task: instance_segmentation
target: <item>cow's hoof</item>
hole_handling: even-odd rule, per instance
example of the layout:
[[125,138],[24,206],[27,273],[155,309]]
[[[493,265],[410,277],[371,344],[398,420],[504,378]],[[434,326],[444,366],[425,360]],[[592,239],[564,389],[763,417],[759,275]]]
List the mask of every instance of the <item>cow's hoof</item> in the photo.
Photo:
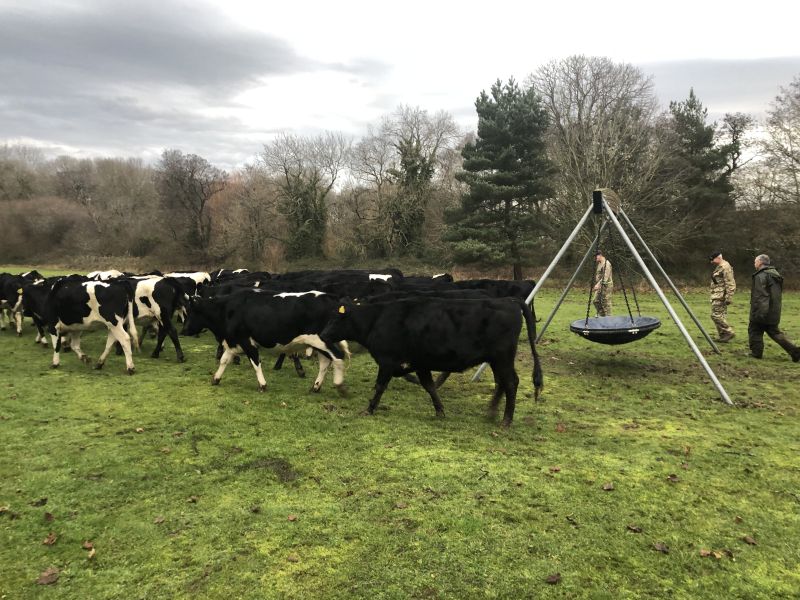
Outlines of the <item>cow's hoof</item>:
[[319,392],[321,388],[321,383],[317,383],[315,382],[310,389],[311,392],[315,393],[319,393]]
[[91,360],[89,356],[84,354],[80,358],[81,362],[87,364],[91,362]]
[[307,377],[304,371],[298,371],[297,373],[298,377],[303,378]]
[[17,332],[17,336],[20,337],[22,336],[22,332],[20,331],[21,332]]
[[135,368],[132,367],[127,369],[127,374],[129,375],[133,375],[135,372]]
[[233,360],[233,364],[238,365],[241,363],[241,359],[239,355],[235,356]]
[[178,363],[182,363],[186,362],[185,356],[183,355],[179,355],[181,356],[177,356],[177,361]]
[[56,369],[60,367],[60,364],[51,364],[50,368],[52,369]]
[[347,387],[343,384],[338,385],[340,386],[335,386],[336,389],[340,397],[348,397],[349,393]]
[[100,370],[103,368],[104,364],[105,363],[97,363],[94,365],[94,369],[96,370]]
[[445,416],[445,412],[442,410],[437,410],[436,413],[436,418],[444,418]]
[[153,351],[150,356],[150,357],[155,359],[159,358],[159,353],[155,351]]
[[264,392],[266,391],[267,386],[265,385],[259,385],[258,391],[263,393]]
[[502,423],[501,421],[501,426],[506,429],[510,427],[512,423],[512,420],[510,419],[503,419]]
[[213,386],[219,385],[221,379],[213,378],[212,379],[211,385],[215,385]]

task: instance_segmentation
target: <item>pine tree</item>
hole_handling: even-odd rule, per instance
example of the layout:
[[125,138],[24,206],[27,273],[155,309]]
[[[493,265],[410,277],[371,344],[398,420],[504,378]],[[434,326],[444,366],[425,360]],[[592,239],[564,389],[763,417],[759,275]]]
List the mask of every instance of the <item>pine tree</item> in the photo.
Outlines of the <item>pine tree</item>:
[[706,124],[707,110],[696,96],[692,88],[689,97],[681,102],[670,102],[672,131],[675,137],[675,143],[673,151],[672,168],[679,172],[681,176],[680,202],[686,210],[700,217],[711,215],[720,209],[732,207],[732,200],[728,164],[728,148],[716,146],[716,124]]
[[550,179],[552,168],[546,156],[544,136],[547,126],[547,116],[533,88],[521,89],[512,77],[506,84],[496,81],[488,94],[483,90],[475,103],[478,119],[477,138],[462,149],[463,170],[455,176],[469,188],[461,197],[461,206],[448,214],[449,227],[445,240],[452,242],[455,260],[463,263],[512,264],[514,279],[522,279],[522,263],[534,247],[541,215],[540,202],[551,194]]

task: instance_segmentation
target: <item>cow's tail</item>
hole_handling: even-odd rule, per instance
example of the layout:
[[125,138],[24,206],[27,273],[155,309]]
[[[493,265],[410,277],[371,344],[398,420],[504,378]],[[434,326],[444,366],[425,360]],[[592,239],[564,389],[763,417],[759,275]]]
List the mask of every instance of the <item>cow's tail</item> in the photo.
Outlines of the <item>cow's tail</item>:
[[140,352],[138,333],[135,321],[134,309],[135,303],[135,283],[126,282],[125,288],[127,293],[128,309],[127,322],[128,320],[128,332],[130,337],[132,349],[133,350]]
[[520,300],[521,309],[526,322],[528,337],[534,363],[532,377],[535,390],[535,398],[537,400],[543,388],[543,375],[540,361],[535,342],[536,338],[536,318],[531,305],[530,308],[524,300]]

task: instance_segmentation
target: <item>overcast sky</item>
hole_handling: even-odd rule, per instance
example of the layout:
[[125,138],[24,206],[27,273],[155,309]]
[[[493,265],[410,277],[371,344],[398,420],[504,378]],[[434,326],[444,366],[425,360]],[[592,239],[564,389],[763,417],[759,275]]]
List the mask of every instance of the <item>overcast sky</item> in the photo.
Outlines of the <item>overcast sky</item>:
[[530,2],[498,0],[488,2],[413,0],[392,3],[376,1],[281,2],[141,0],[136,2],[0,0],[0,142],[35,144],[52,154],[138,156],[154,161],[165,147],[196,153],[227,169],[249,161],[277,131],[311,134],[330,129],[356,136],[401,104],[451,112],[466,130],[475,128],[474,98],[495,80],[513,76],[522,81],[545,62],[575,54],[602,56],[639,66],[652,78],[662,104],[686,98],[691,86],[714,118],[738,110],[761,117],[776,94],[800,73],[800,44],[797,33],[800,3],[771,0],[744,3],[702,0],[661,2],[617,1]]

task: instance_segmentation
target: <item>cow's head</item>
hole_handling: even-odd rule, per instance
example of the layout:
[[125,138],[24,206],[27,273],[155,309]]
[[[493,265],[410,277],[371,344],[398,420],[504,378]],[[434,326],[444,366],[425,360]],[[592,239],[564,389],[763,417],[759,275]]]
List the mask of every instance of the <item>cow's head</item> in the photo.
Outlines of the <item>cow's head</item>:
[[210,300],[196,296],[192,296],[187,299],[185,306],[185,317],[183,323],[183,327],[180,333],[183,336],[194,336],[198,335],[204,330],[208,328],[208,323],[206,316],[207,304]]

